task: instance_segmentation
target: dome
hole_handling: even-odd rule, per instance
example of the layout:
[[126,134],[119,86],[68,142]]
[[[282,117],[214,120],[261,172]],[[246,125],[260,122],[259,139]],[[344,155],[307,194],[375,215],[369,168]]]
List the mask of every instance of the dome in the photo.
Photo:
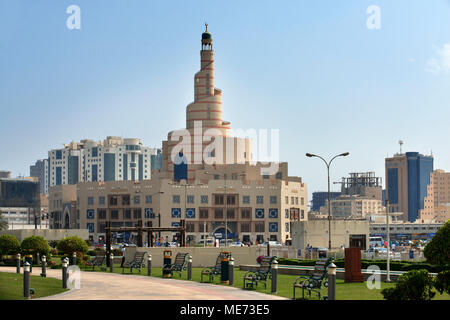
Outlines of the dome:
[[202,40],[211,39],[212,39],[212,37],[211,33],[207,32],[204,32],[202,35]]

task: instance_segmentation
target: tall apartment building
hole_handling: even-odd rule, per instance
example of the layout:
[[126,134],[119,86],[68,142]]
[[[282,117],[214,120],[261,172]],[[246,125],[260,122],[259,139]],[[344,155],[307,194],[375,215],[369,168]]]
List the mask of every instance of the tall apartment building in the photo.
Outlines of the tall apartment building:
[[41,160],[37,160],[35,164],[31,166],[30,167],[30,177],[35,177],[38,179],[40,186],[40,193],[43,194],[48,194],[49,182],[49,163],[48,159],[43,159]]
[[36,226],[40,227],[41,217],[39,183],[30,179],[22,178],[0,178],[0,210],[2,213],[3,217],[8,223],[9,229],[30,229]]
[[[384,208],[382,205],[381,200],[373,198],[360,196],[356,195],[348,196],[350,195],[342,195],[331,200],[331,210],[330,210],[332,217],[337,219],[352,218],[367,218],[373,215],[378,215],[384,212]],[[328,200],[326,200],[325,206],[321,207],[320,211],[322,215],[328,215]]]
[[152,158],[154,162],[153,169],[160,169],[161,153],[158,149],[153,149],[143,146],[140,139],[128,138],[123,139],[119,137],[109,136],[103,141],[83,140],[79,142],[73,142],[64,145],[64,149],[58,149],[50,150],[48,154],[49,172],[49,187],[68,184],[76,184],[80,182],[93,181],[142,180],[151,178]]
[[433,170],[433,157],[420,154],[417,152],[407,152],[404,154],[395,154],[392,158],[385,158],[386,191],[386,195],[389,201],[390,209],[391,212],[404,212],[403,216],[399,218],[405,221],[414,222],[419,216],[419,211],[424,209],[424,201],[427,194],[427,187],[430,182],[430,175]]
[[[312,195],[312,202],[311,211],[315,212],[319,212],[321,207],[325,205],[327,200],[328,200],[328,192],[324,191],[326,192],[313,192]],[[342,194],[339,192],[330,192],[330,198],[331,200],[335,198],[340,196]]]
[[450,172],[446,172],[443,170],[435,170],[430,175],[430,183],[427,187],[427,196],[424,201],[424,209],[420,210],[420,215],[419,220],[424,221],[433,221],[441,223],[445,223],[450,217]]

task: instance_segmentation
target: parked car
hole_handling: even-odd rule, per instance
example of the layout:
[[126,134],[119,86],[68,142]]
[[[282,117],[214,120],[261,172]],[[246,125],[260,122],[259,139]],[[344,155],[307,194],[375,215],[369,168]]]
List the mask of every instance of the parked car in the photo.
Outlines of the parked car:
[[[388,249],[383,247],[374,247],[376,248],[371,248],[368,250],[364,252],[364,257],[368,259],[378,259],[376,258],[383,259],[387,259]],[[390,259],[392,259],[396,256],[394,254],[390,249],[389,251],[389,255]]]
[[283,244],[277,241],[268,241],[267,243],[267,241],[263,243],[258,245],[259,246],[267,246],[269,243],[270,247],[282,247],[283,245]]
[[241,242],[233,242],[229,245],[232,247],[241,247],[245,246],[245,244]]

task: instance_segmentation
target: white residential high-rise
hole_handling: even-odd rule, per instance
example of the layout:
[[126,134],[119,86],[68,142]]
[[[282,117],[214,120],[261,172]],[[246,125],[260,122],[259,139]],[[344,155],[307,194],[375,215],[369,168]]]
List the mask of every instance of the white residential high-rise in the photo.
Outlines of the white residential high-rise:
[[[140,139],[130,138],[123,139],[119,137],[109,136],[104,141],[82,140],[79,142],[73,142],[64,145],[64,149],[54,149],[49,151],[49,186],[72,184],[91,181],[146,180],[151,178],[151,170],[160,168],[160,164],[161,150],[143,146]],[[152,168],[152,161],[156,162]]]

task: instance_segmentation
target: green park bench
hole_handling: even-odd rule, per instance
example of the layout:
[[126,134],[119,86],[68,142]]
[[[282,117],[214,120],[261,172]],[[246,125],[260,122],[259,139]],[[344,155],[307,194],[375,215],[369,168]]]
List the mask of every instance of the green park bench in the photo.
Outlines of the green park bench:
[[302,288],[302,299],[304,299],[304,291],[307,290],[310,298],[312,292],[316,292],[320,301],[320,290],[324,287],[328,287],[328,278],[327,269],[329,264],[335,259],[330,258],[328,259],[318,259],[315,264],[314,269],[312,274],[308,276],[300,276],[296,278],[293,284],[293,299],[295,299],[296,288]]
[[101,251],[97,251],[95,257],[85,262],[84,267],[85,265],[85,270],[87,266],[92,266],[92,270],[94,271],[95,267],[96,266],[100,267],[102,271],[105,271],[106,269],[106,257],[105,252]]
[[139,269],[139,273],[141,273],[141,268],[144,268],[145,266],[145,262],[144,258],[146,254],[146,252],[135,252],[133,259],[130,261],[125,261],[122,267],[122,273],[123,273],[125,268],[130,268],[130,273],[133,273],[133,268],[138,269]]
[[165,264],[163,267],[163,274],[166,273],[173,275],[173,272],[178,272],[181,279],[182,273],[182,271],[187,269],[187,258],[189,254],[190,253],[177,253],[175,260],[173,264]]
[[215,265],[213,266],[203,268],[201,272],[201,282],[203,282],[203,275],[208,276],[209,280],[209,282],[212,282],[214,278],[214,276],[222,274],[221,273],[221,264],[223,255],[221,252],[217,257]]
[[271,279],[272,271],[272,263],[277,257],[275,256],[271,257],[267,256],[262,258],[258,270],[247,271],[244,275],[244,283],[243,285],[244,289],[251,288],[251,289],[256,288],[259,282],[263,282],[266,290],[267,286],[267,279]]

